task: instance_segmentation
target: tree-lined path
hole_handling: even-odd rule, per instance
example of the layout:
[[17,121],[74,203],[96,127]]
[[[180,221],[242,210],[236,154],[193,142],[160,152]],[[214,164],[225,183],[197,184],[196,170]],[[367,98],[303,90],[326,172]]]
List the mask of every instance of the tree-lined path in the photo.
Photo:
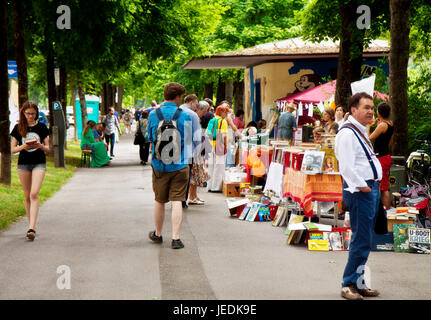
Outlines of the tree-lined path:
[[[0,234],[0,299],[166,299],[342,299],[339,295],[342,274],[347,258],[347,252],[310,252],[303,246],[286,246],[284,228],[273,227],[267,222],[245,222],[229,217],[224,195],[200,192],[206,202],[206,206],[191,206],[184,213],[181,236],[186,248],[173,251],[170,246],[170,214],[167,212],[163,235],[165,242],[160,246],[149,241],[148,232],[153,229],[153,196],[151,182],[151,166],[139,166],[138,147],[133,145],[130,137],[123,136],[116,146],[116,156],[111,166],[97,169],[79,169],[63,188],[41,206],[36,240],[30,243],[25,240],[27,225],[25,217]],[[430,273],[429,255],[420,255],[372,252],[368,263],[372,273],[372,285],[382,291],[381,299],[428,299],[431,295],[431,280],[426,275]],[[64,275],[56,272],[61,265],[69,266],[71,273],[71,288],[62,290],[57,288],[57,280]]]

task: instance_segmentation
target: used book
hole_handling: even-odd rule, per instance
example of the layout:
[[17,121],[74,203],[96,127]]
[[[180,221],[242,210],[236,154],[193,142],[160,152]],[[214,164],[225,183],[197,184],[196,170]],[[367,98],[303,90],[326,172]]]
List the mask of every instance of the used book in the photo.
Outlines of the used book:
[[301,167],[301,172],[309,174],[314,174],[323,172],[322,171],[322,167],[325,154],[325,152],[319,151],[310,150],[306,150],[304,154],[304,156]]
[[284,222],[286,219],[287,212],[286,207],[282,206],[279,206],[277,210],[276,214],[272,223],[273,226],[280,226],[285,223]]
[[335,155],[334,149],[328,149],[330,148],[326,149],[321,149],[321,151],[323,151],[325,153],[323,163],[323,172],[325,173],[329,173],[338,172],[338,164],[337,159]]
[[343,250],[343,246],[340,233],[338,232],[330,232],[329,235],[329,240],[331,248],[334,251],[338,251]]
[[408,252],[413,253],[430,254],[430,229],[422,228],[408,228]]
[[308,240],[308,249],[311,251],[330,251],[330,248],[328,240],[318,239],[312,239]]
[[394,238],[394,251],[397,252],[409,252],[409,243],[408,228],[413,228],[416,226],[412,224],[409,225],[405,224],[394,224],[393,226]]
[[261,203],[255,202],[253,202],[250,210],[246,218],[244,219],[247,221],[255,221],[258,214],[259,210],[261,206]]

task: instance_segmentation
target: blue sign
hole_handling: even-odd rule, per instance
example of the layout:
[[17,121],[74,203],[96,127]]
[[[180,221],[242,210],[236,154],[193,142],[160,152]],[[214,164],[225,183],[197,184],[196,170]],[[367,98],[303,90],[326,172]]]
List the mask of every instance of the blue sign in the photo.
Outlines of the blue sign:
[[62,110],[61,103],[62,102],[56,101],[54,102],[53,103],[53,110]]
[[18,76],[17,66],[16,61],[8,61],[8,77],[11,78],[17,78]]

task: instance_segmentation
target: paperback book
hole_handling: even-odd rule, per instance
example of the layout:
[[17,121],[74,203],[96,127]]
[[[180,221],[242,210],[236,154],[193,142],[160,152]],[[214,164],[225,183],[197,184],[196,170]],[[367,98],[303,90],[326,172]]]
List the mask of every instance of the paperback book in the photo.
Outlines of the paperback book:
[[312,174],[321,173],[322,171],[322,167],[325,154],[326,153],[322,151],[306,150],[304,154],[304,156],[301,167],[301,172]]
[[255,221],[258,214],[259,210],[261,206],[261,204],[257,202],[253,202],[250,210],[245,220],[250,221]]
[[251,208],[251,204],[247,204],[243,209],[241,214],[238,219],[243,220],[245,220]]
[[329,235],[329,240],[331,248],[334,251],[338,251],[343,250],[343,246],[341,236],[339,232],[330,232]]
[[394,235],[394,251],[397,252],[409,252],[409,241],[408,228],[413,228],[416,226],[412,224],[395,224],[393,225]]
[[430,254],[430,229],[422,228],[408,228],[408,242],[409,250],[407,250],[411,253]]

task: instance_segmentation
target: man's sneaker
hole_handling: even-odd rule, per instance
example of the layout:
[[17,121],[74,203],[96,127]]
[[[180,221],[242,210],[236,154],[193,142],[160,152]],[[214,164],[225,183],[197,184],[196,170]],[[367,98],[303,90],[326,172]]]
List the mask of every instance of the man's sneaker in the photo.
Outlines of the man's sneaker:
[[153,242],[158,243],[162,243],[163,241],[163,240],[162,236],[157,236],[155,231],[151,231],[149,234],[149,237]]
[[180,239],[173,239],[172,242],[172,249],[179,249],[184,248],[184,245]]
[[182,201],[182,208],[184,209],[188,209],[188,206],[186,201]]

